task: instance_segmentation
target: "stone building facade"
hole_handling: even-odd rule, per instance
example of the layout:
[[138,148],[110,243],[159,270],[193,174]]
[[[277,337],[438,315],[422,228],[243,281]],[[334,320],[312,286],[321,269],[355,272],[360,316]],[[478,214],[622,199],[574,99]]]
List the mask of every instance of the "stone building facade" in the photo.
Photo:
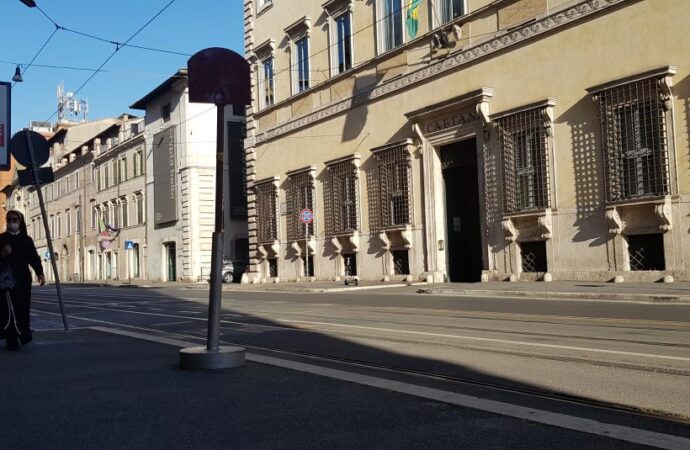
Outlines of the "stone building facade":
[[[690,9],[675,0],[425,0],[410,3],[403,0],[301,0],[299,9],[286,0],[244,0],[246,53],[254,71],[254,102],[248,111],[246,148],[251,282],[297,278],[338,279],[349,274],[369,279],[418,279],[438,282],[501,279],[577,279],[607,281],[619,275],[631,280],[656,280],[668,275],[690,280],[690,178],[689,116],[690,74],[687,64],[688,37],[677,33],[690,18]],[[306,207],[315,211],[315,223],[304,227],[297,213]]]

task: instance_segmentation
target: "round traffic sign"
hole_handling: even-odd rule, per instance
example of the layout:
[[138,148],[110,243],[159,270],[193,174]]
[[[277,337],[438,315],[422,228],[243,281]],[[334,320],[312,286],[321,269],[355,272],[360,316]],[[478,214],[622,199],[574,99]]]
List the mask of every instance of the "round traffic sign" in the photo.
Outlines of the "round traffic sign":
[[300,211],[299,218],[301,222],[305,224],[309,224],[313,222],[313,211],[307,208],[305,208]]
[[32,166],[32,163],[26,137],[26,133],[28,133],[33,147],[34,161],[36,167],[40,167],[48,161],[50,152],[48,141],[40,134],[36,132],[27,130],[23,130],[18,132],[11,138],[9,150],[17,162],[26,167]]

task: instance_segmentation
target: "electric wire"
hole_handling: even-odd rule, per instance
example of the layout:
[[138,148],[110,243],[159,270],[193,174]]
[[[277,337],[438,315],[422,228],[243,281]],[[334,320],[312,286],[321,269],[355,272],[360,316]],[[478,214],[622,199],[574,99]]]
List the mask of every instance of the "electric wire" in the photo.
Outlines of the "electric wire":
[[[60,29],[56,27],[48,38],[43,44],[30,61],[28,65],[21,71],[21,75],[23,76],[26,72],[32,65],[41,53],[59,30]],[[19,81],[14,81],[12,85],[13,88],[18,82]]]

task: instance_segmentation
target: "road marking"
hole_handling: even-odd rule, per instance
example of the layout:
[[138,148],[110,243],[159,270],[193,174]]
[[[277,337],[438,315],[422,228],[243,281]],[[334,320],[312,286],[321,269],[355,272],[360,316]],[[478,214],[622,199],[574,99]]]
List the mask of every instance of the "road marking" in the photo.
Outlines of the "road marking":
[[[529,342],[461,335],[435,333],[429,332],[363,326],[322,322],[284,319],[271,319],[278,322],[287,323],[326,326],[367,330],[426,336],[499,343],[565,350],[569,350],[637,357],[670,360],[675,361],[690,362],[690,357],[671,356],[654,354],[601,349],[593,348]],[[207,318],[182,316],[178,315],[126,310],[103,308],[92,306],[79,306],[83,308],[113,312],[191,320],[206,321]],[[313,332],[314,330],[295,329],[282,326],[260,324],[227,320],[221,320],[221,323],[245,326],[269,328],[300,332]],[[50,303],[43,301],[35,301],[39,303]]]
[[[502,402],[402,382],[299,362],[250,353],[245,355],[248,361],[358,384],[458,406],[552,426],[648,446],[672,450],[685,450],[690,448],[690,439],[682,437],[598,421],[590,419]],[[106,327],[91,327],[97,331],[135,338],[183,348],[196,345],[187,341]]]
[[388,332],[448,338],[489,342],[530,346],[563,350],[571,350],[631,356],[672,360],[677,361],[690,362],[690,357],[670,356],[644,353],[630,352],[563,345],[536,343],[529,342],[480,337],[417,331],[363,326],[310,321],[279,319],[275,319],[279,322],[301,324],[328,326]]
[[193,321],[191,320],[188,320],[184,321],[177,321],[173,322],[157,323],[152,325],[153,327],[162,326],[168,326],[186,324],[193,323]]

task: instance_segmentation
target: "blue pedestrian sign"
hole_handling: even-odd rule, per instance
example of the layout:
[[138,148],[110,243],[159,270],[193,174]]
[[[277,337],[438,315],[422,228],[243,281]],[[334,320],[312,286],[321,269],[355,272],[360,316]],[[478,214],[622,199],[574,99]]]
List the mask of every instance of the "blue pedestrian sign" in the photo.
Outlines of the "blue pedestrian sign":
[[49,260],[50,258],[50,252],[48,251],[46,251],[44,255],[46,257],[44,258]]
[[128,250],[133,250],[134,248],[134,241],[128,240],[126,241],[125,242],[125,249]]

